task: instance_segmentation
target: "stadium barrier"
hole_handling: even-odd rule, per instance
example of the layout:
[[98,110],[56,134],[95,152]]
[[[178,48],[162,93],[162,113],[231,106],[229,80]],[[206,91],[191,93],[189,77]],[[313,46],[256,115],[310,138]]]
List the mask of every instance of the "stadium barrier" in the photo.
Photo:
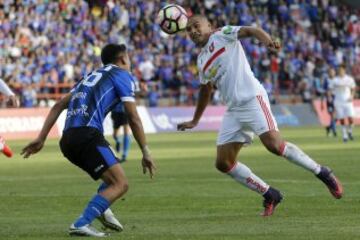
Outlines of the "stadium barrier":
[[[321,105],[321,101],[319,100],[315,100],[314,102],[313,100],[313,105],[316,112],[319,120],[322,126],[328,126],[330,122],[330,117],[327,111],[325,101],[323,104],[323,108]],[[355,125],[360,125],[360,99],[356,99],[353,101],[354,107],[355,115],[354,117],[354,121]]]
[[[32,139],[36,137],[41,128],[50,109],[48,108],[33,108],[31,109],[6,109],[0,110],[0,135],[8,140],[13,139]],[[188,121],[192,119],[195,107],[170,107],[148,108],[139,105],[138,111],[143,123],[145,132],[147,133],[168,132],[173,132],[177,131],[176,127],[179,122]],[[283,104],[272,106],[272,110],[279,126],[291,126],[314,125],[319,125],[319,121],[311,105],[307,104],[303,104],[291,105]],[[223,115],[224,115],[226,108],[222,106],[208,106],[200,121],[198,126],[190,131],[217,131],[220,127]],[[65,110],[60,116],[54,127],[49,134],[49,138],[57,138],[61,135],[65,120],[66,114]],[[112,122],[109,113],[104,122],[104,135],[112,135]]]

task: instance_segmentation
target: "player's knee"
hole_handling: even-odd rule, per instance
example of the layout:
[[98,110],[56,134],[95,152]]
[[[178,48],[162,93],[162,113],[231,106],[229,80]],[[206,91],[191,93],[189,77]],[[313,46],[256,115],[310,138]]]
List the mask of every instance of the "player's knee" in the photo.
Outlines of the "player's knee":
[[281,156],[283,151],[282,150],[282,144],[284,143],[277,141],[272,141],[270,142],[269,142],[265,145],[267,149],[267,150],[276,155],[277,155]]
[[120,182],[120,181],[113,184],[113,187],[115,191],[115,194],[119,197],[126,193],[127,192],[129,188],[128,182],[129,181],[125,180]]
[[232,165],[226,161],[222,161],[218,159],[217,160],[215,164],[216,169],[221,172],[226,173],[228,172]]

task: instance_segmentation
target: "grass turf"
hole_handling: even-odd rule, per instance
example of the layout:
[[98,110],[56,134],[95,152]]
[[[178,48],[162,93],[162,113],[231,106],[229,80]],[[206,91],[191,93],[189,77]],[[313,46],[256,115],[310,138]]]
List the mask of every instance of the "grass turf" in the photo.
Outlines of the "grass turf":
[[[286,161],[267,152],[257,139],[251,147],[242,149],[239,155],[239,160],[245,163],[258,175],[269,183],[283,192],[285,199],[279,206],[274,216],[267,218],[260,217],[262,198],[215,170],[214,166],[216,133],[180,133],[149,135],[148,140],[158,167],[155,179],[151,180],[141,173],[140,152],[134,142],[127,162],[123,164],[130,184],[130,191],[111,207],[125,227],[124,232],[112,234],[108,239],[154,239],[158,240],[189,239],[259,239],[263,240],[272,239],[320,240],[339,239],[345,240],[360,239],[359,217],[360,207],[359,155],[360,145],[357,141],[344,144],[338,139],[324,137],[323,129],[313,128],[295,128],[282,130],[283,136],[289,141],[295,143],[320,163],[331,167],[343,183],[346,195],[340,200],[333,199],[325,186],[308,172]],[[8,142],[16,153],[12,160],[0,155],[0,239],[38,240],[43,239],[68,239],[67,230],[70,224],[79,216],[88,200],[95,192],[99,183],[93,182],[87,175],[63,158],[56,140],[49,140],[43,150],[29,159],[22,159],[18,154],[27,141],[12,141]],[[96,221],[95,225],[100,230],[100,225]]]

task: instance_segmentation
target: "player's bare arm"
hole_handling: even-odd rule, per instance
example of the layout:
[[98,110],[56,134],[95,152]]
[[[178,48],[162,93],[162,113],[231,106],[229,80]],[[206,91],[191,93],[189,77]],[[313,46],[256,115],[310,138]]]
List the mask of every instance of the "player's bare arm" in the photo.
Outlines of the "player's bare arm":
[[186,129],[190,129],[196,126],[198,123],[204,111],[210,100],[212,91],[212,85],[209,81],[209,83],[200,86],[199,95],[199,99],[197,103],[195,112],[192,120],[187,122],[185,122],[178,124],[177,129],[181,131],[183,131]]
[[28,158],[29,156],[38,152],[43,148],[44,144],[45,141],[48,135],[48,134],[58,118],[62,111],[68,107],[68,104],[71,98],[71,93],[70,93],[56,103],[51,109],[39,134],[37,138],[24,147],[21,153],[22,154],[24,158]]
[[143,172],[145,175],[148,169],[151,179],[153,176],[156,168],[151,156],[150,151],[147,145],[142,123],[137,111],[135,102],[124,102],[124,107],[129,119],[129,124],[135,138],[141,150],[143,155],[142,162],[143,170]]
[[352,102],[355,97],[356,88],[354,86],[352,89],[351,87],[350,93],[350,97],[349,102]]
[[0,78],[0,92],[6,96],[6,101],[9,102],[10,106],[15,107],[19,107],[20,104],[19,99],[15,94],[4,81]]
[[18,97],[15,95],[11,95],[9,96],[8,97],[8,101],[10,105],[10,106],[14,107],[18,107],[20,106],[20,102]]
[[254,37],[258,39],[258,40],[266,45],[269,49],[270,50],[275,52],[279,50],[281,46],[279,41],[273,40],[270,35],[263,30],[263,29],[257,27],[253,27],[245,26],[241,28],[238,33],[238,38]]

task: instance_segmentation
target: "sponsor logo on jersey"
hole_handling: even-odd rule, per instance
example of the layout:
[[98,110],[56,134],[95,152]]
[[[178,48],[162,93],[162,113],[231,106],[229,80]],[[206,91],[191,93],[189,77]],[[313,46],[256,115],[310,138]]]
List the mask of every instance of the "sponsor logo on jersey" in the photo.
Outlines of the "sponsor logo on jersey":
[[77,116],[79,115],[87,117],[89,116],[89,113],[87,112],[88,106],[84,104],[83,104],[79,107],[81,108],[77,108],[70,110],[68,110],[67,115],[67,117]]
[[227,26],[223,29],[223,33],[228,35],[228,34],[232,33],[232,27],[231,26]]
[[103,164],[99,166],[94,169],[94,171],[95,173],[99,172],[103,167],[104,169],[104,165]]

